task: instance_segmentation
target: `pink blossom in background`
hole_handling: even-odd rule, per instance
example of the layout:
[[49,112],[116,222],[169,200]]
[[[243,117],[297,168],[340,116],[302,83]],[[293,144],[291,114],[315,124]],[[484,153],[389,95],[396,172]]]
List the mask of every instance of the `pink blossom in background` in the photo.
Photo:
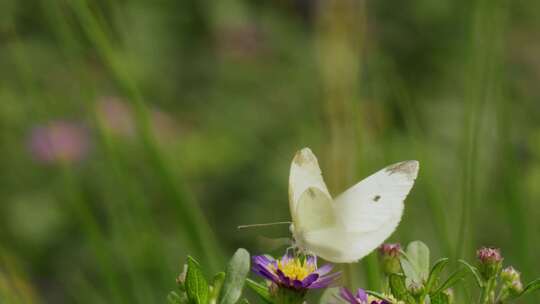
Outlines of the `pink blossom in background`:
[[35,127],[31,132],[29,139],[28,146],[30,152],[33,158],[38,161],[43,163],[66,162],[75,162],[83,160],[88,152],[90,144],[88,130],[79,124],[65,121],[53,121],[44,125]]
[[[136,135],[136,125],[135,114],[130,105],[119,97],[103,97],[97,101],[97,115],[104,128],[113,135],[131,138]],[[153,134],[157,141],[161,144],[171,143],[178,135],[178,125],[172,116],[161,110],[155,108],[150,110],[149,115],[150,122]]]
[[122,136],[131,137],[135,135],[135,128],[136,130],[134,119],[133,112],[129,105],[117,97],[103,97],[97,101],[97,115],[106,130],[113,134]]

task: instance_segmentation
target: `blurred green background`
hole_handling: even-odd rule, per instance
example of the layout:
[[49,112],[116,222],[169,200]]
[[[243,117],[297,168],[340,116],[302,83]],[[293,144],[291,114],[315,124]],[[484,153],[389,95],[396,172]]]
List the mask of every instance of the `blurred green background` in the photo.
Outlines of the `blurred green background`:
[[[0,303],[163,303],[188,253],[198,257],[209,274],[221,268],[237,246],[247,248],[253,253],[282,253],[269,238],[288,237],[287,226],[238,231],[236,225],[288,220],[287,181],[290,162],[296,150],[309,145],[317,155],[331,192],[336,194],[383,166],[405,159],[417,159],[422,164],[418,181],[406,203],[405,217],[391,240],[405,243],[420,238],[432,248],[432,257],[473,258],[475,248],[485,244],[501,247],[506,262],[521,270],[526,282],[540,274],[538,234],[540,207],[540,1],[478,0],[359,1],[349,0],[276,0],[272,1],[140,0],[0,0]],[[377,262],[374,254],[355,266],[357,285],[377,287]]]

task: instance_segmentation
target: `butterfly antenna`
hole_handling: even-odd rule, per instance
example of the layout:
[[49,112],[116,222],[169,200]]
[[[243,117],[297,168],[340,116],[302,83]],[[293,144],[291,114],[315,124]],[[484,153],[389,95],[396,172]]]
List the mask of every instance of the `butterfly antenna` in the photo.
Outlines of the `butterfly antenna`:
[[236,228],[241,229],[252,228],[265,227],[279,225],[287,224],[291,224],[293,223],[289,221],[286,221],[282,222],[266,223],[260,224],[256,224],[240,225]]

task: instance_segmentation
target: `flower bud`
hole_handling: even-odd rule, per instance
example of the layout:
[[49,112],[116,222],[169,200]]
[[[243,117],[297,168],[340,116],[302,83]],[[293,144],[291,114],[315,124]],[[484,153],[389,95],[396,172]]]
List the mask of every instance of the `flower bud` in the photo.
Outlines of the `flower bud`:
[[508,289],[510,293],[512,296],[516,296],[520,294],[523,290],[523,286],[521,281],[519,280],[514,280],[508,287]]
[[519,295],[523,291],[523,287],[520,276],[520,273],[511,266],[509,266],[502,270],[500,276],[503,288],[508,290],[509,295],[513,297]]
[[401,248],[400,244],[396,243],[388,243],[380,246],[379,251],[381,258],[382,269],[387,275],[400,272],[401,268],[399,257],[401,253]]
[[520,273],[511,266],[505,267],[502,271],[500,276],[502,281],[505,283],[511,283],[515,281],[520,281]]
[[502,267],[502,263],[503,259],[498,248],[487,247],[483,247],[477,250],[477,257],[479,261],[480,265],[479,269],[483,277],[487,280],[493,277],[499,273]]

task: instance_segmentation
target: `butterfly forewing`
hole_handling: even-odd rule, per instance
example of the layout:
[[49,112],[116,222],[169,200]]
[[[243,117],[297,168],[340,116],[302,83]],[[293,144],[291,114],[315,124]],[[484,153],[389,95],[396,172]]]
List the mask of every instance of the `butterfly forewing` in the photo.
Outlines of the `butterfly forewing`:
[[345,230],[349,232],[367,232],[376,231],[384,225],[391,223],[398,224],[401,218],[404,207],[404,201],[413,186],[418,170],[418,161],[406,161],[392,165],[373,174],[347,190],[335,199],[334,204],[336,214],[343,225]]

